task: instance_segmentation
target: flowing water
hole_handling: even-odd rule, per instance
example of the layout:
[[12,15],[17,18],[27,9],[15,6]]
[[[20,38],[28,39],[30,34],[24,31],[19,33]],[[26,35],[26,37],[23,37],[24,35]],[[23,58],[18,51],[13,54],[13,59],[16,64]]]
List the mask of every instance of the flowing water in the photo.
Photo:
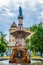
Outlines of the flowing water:
[[0,65],[43,65],[43,62],[39,61],[35,61],[31,60],[31,63],[25,63],[27,64],[23,63],[25,64],[21,64],[9,63],[9,60],[2,60],[4,61],[0,61]]

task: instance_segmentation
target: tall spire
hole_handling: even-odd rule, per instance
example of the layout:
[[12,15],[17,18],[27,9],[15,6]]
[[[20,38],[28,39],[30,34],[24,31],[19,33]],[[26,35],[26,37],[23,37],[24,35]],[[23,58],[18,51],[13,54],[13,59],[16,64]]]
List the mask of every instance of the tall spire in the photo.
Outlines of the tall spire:
[[22,10],[21,5],[19,8],[19,14],[18,19],[23,19]]

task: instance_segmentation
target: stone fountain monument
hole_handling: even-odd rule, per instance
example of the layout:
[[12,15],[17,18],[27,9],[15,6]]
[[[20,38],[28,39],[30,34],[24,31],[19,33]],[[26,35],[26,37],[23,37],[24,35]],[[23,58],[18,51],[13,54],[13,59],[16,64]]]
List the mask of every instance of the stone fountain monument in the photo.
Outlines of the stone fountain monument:
[[23,21],[22,9],[23,8],[19,7],[19,12],[18,21],[19,19],[18,23],[18,27],[16,31],[12,33],[10,33],[11,35],[15,37],[16,41],[16,43],[13,50],[10,58],[9,63],[30,63],[31,62],[30,59],[29,55],[28,55],[26,47],[25,39],[29,34],[30,36],[30,32],[26,32],[25,28],[24,30],[22,19]]

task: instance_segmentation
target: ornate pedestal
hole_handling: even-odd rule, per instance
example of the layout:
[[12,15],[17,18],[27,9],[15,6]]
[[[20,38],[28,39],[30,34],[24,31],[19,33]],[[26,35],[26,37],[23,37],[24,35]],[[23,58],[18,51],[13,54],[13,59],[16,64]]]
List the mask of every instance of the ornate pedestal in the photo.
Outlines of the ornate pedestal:
[[30,59],[28,54],[26,48],[22,48],[21,46],[15,46],[12,52],[11,59],[10,57],[9,63],[30,63]]

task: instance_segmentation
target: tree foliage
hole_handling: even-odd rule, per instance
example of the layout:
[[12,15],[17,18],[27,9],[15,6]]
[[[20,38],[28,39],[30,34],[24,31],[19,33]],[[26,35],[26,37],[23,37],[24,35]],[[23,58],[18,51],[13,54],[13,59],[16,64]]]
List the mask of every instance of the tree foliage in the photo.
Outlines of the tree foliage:
[[32,25],[30,28],[31,33],[32,32],[35,32],[42,27],[42,22],[41,22],[38,24]]
[[5,37],[7,35],[1,32],[0,33],[0,52],[5,52],[6,50],[7,42]]
[[27,51],[29,48],[29,38],[26,38],[25,40]]
[[4,44],[0,44],[0,53],[3,52],[7,51],[6,50],[6,45]]
[[[30,41],[31,41],[31,45],[30,45],[31,50],[33,50],[33,51],[43,51],[43,26],[42,23],[39,23],[38,25],[36,25],[36,28],[31,27],[31,28],[33,32],[36,32],[31,37]],[[33,29],[35,30],[33,31]],[[37,29],[36,28],[37,28]]]

